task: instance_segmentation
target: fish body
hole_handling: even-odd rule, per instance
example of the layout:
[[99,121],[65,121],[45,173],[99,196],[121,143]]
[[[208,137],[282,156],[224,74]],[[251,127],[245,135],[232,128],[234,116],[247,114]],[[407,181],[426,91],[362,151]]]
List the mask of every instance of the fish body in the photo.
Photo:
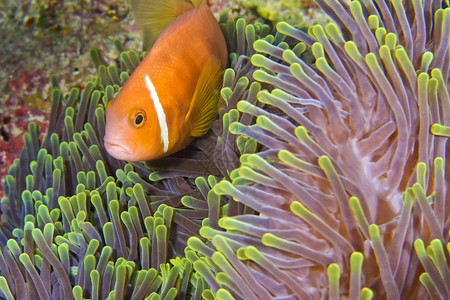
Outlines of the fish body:
[[168,0],[169,4],[178,5],[177,11],[183,11],[162,32],[144,59],[131,75],[115,99],[110,102],[106,109],[106,125],[104,143],[109,154],[118,159],[132,161],[152,160],[166,156],[183,149],[196,137],[203,135],[209,130],[217,115],[219,94],[223,70],[226,66],[228,55],[225,41],[219,25],[206,4],[202,3],[196,7],[182,0]]

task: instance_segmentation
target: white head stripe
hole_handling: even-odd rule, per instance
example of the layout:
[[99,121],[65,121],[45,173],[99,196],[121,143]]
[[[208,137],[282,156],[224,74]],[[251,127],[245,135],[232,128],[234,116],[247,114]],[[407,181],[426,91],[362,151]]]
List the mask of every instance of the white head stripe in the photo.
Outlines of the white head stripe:
[[155,88],[153,84],[148,75],[146,75],[145,78],[145,82],[147,87],[150,92],[150,95],[153,100],[153,102],[157,115],[161,131],[161,140],[163,141],[164,149],[163,147],[164,152],[167,152],[169,144],[168,131],[168,130],[165,113],[161,104]]

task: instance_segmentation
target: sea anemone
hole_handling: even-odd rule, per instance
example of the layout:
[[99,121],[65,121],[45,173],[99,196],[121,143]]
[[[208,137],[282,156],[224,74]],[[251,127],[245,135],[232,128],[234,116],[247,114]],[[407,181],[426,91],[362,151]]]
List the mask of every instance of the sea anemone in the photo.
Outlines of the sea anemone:
[[254,24],[246,25],[243,19],[226,22],[228,16],[222,15],[221,24],[230,48],[230,68],[224,72],[220,118],[209,133],[184,151],[158,161],[128,164],[108,156],[103,146],[104,108],[119,90],[145,54],[124,50],[116,43],[121,53],[118,66],[106,66],[98,50],[92,49],[91,54],[99,74],[80,91],[75,88],[63,96],[53,77],[52,111],[46,138],[40,141],[38,126],[30,124],[21,156],[11,167],[5,182],[0,231],[0,297],[8,299],[37,298],[148,299],[243,299],[390,298],[450,297],[449,239],[448,144],[450,114],[448,86],[450,71],[449,57],[450,9],[441,1],[356,1],[317,0],[318,4],[335,22],[324,26],[315,25],[304,31],[280,21],[274,31],[268,25]]
[[[447,250],[444,246],[449,240],[448,173],[448,129],[450,114],[448,87],[449,63],[450,10],[439,1],[389,1],[354,1],[350,3],[333,1],[316,1],[335,22],[324,27],[318,25],[310,27],[306,33],[283,22],[277,23],[277,34],[254,42],[257,52],[250,60],[256,68],[251,76],[266,88],[256,93],[257,103],[250,103],[246,97],[236,105],[240,114],[252,116],[256,124],[247,125],[236,121],[229,125],[230,132],[257,141],[261,149],[255,154],[241,155],[241,166],[230,174],[231,179],[218,182],[212,190],[215,194],[232,196],[234,200],[254,209],[259,214],[225,217],[219,220],[220,229],[203,226],[199,233],[210,242],[199,248],[197,236],[188,239],[188,245],[209,259],[193,264],[214,271],[208,282],[215,292],[225,288],[237,299],[284,297],[307,299],[350,297],[402,299],[437,295],[445,299],[449,297]],[[310,47],[315,63],[308,64],[303,57],[303,51]]]

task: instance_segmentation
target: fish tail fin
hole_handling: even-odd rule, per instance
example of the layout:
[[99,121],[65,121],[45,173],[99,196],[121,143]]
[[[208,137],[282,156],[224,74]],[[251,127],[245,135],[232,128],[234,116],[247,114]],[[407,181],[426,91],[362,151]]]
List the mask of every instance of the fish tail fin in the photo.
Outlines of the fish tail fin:
[[216,119],[218,112],[218,103],[220,95],[220,90],[222,83],[222,78],[223,72],[219,61],[213,61],[205,66],[200,75],[197,84],[189,110],[184,121],[191,123],[191,131],[190,135],[194,137],[198,137],[207,133]]
[[151,48],[161,33],[175,18],[194,7],[194,5],[183,0],[131,0],[131,8],[134,14],[137,26],[143,31],[144,49],[147,50]]

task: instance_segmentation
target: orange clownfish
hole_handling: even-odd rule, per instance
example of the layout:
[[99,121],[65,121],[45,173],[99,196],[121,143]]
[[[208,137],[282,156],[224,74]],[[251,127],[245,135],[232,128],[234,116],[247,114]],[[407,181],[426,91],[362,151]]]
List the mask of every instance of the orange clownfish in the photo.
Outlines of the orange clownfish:
[[130,76],[115,99],[109,102],[106,108],[106,125],[104,143],[108,153],[119,160],[140,161],[157,159],[184,149],[196,137],[203,135],[209,130],[216,118],[223,71],[226,66],[228,57],[226,43],[219,25],[205,2],[193,4],[184,0],[132,0],[132,6],[137,23],[144,30],[144,46],[154,44],[147,55]]

